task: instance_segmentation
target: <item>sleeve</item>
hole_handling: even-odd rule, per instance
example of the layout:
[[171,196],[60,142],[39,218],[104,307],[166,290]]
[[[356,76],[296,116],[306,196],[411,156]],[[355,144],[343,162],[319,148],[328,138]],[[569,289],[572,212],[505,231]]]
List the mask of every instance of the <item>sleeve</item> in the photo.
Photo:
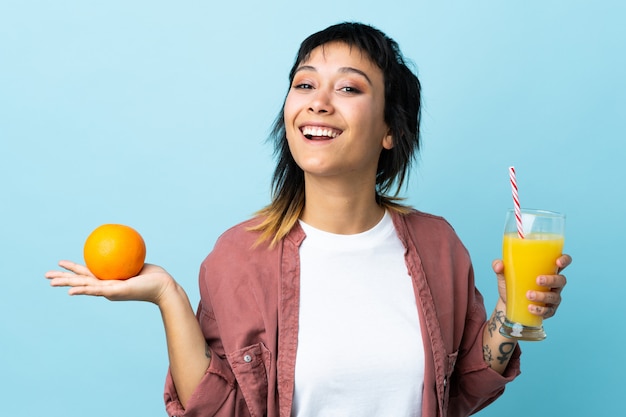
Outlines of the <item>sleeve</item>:
[[226,360],[212,352],[212,356],[210,365],[202,380],[189,400],[185,409],[179,400],[169,369],[166,378],[164,398],[168,415],[177,417],[224,416],[233,416],[232,411],[236,406],[238,394],[233,373]]
[[521,351],[518,343],[515,348],[508,365],[503,374],[497,372],[490,368],[483,358],[482,343],[483,332],[487,323],[485,309],[482,295],[474,287],[473,294],[474,302],[470,304],[470,311],[466,322],[464,335],[455,368],[450,381],[449,415],[458,417],[471,415],[486,407],[503,394],[506,384],[510,382],[520,374],[520,361]]

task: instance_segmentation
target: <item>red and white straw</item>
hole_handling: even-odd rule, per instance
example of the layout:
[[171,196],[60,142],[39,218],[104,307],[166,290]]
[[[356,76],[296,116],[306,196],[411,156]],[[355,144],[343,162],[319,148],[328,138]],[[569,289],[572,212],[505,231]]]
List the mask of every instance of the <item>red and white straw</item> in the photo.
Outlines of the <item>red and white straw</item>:
[[519,199],[517,183],[516,178],[515,169],[512,165],[509,169],[509,174],[514,204],[514,210],[519,238],[524,239],[524,234],[522,224],[520,203]]

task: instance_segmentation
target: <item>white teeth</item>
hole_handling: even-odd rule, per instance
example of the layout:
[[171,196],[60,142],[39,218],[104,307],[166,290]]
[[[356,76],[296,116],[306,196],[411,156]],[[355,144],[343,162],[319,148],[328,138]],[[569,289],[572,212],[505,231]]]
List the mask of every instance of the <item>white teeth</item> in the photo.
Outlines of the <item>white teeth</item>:
[[308,136],[325,137],[334,138],[338,136],[337,132],[331,129],[323,128],[319,127],[305,126],[302,130],[303,136]]

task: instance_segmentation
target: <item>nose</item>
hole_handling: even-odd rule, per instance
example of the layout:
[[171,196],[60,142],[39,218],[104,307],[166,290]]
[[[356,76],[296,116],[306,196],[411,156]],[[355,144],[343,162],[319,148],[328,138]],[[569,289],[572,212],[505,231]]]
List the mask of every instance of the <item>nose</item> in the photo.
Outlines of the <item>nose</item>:
[[317,89],[311,97],[311,100],[309,104],[309,111],[318,114],[332,113],[333,109],[331,95],[331,93],[326,91],[323,89]]

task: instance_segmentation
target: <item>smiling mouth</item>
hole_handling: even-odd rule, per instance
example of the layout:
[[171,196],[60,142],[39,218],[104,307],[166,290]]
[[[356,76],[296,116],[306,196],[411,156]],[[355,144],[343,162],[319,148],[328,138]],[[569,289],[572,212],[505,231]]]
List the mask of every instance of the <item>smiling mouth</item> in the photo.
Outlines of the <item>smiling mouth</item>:
[[301,129],[303,136],[310,140],[326,140],[335,138],[341,134],[341,131],[335,129],[323,127],[310,126],[306,126]]

